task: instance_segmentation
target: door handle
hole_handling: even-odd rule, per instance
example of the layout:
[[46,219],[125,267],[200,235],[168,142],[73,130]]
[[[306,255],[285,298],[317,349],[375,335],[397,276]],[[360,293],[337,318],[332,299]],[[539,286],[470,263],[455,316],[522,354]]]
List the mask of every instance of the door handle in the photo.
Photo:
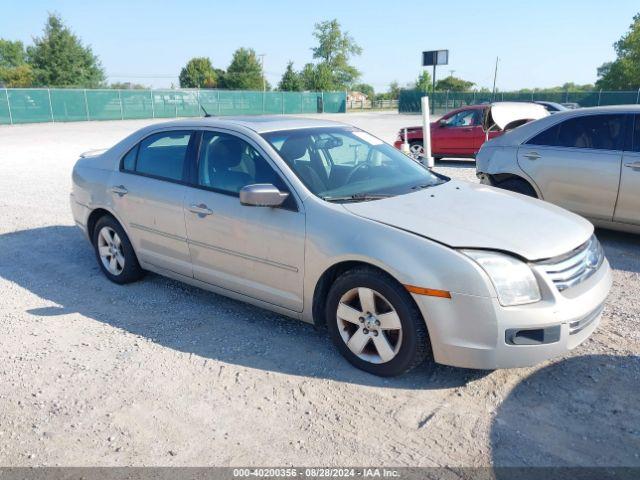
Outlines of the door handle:
[[524,157],[529,159],[530,160],[536,160],[542,157],[541,156],[541,155],[536,152],[529,152],[524,154]]
[[203,203],[197,205],[195,204],[191,204],[189,208],[190,211],[196,214],[201,217],[207,216],[213,214],[213,211],[207,207],[207,205]]
[[127,194],[128,192],[128,190],[122,185],[119,185],[111,187],[111,192],[116,194],[120,196],[121,197]]
[[640,170],[640,161],[636,161],[638,162],[629,163],[625,164],[625,167],[631,168],[635,170]]

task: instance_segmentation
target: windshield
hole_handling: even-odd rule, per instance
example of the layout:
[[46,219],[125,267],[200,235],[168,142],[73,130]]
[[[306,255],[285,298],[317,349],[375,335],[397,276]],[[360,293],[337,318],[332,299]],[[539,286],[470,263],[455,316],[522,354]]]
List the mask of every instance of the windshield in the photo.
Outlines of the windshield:
[[276,149],[282,158],[308,189],[318,196],[329,201],[351,201],[372,200],[411,192],[422,188],[426,188],[446,182],[448,178],[434,173],[388,144],[365,132],[354,128],[344,127],[315,128],[270,132],[262,135]]

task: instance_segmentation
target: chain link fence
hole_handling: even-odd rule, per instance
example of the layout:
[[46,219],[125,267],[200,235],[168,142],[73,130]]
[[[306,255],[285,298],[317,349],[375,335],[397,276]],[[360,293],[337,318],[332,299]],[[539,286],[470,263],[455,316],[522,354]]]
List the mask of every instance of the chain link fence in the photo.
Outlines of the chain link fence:
[[204,115],[201,106],[211,115],[298,114],[305,113],[344,113],[346,109],[346,92],[289,92],[218,90],[127,90],[103,89],[0,89],[0,124],[15,124],[45,122],[60,122],[102,120],[190,117]]
[[[640,104],[640,90],[636,91],[605,91],[573,92],[569,91],[561,92],[534,92],[530,93],[516,92],[499,92],[494,95],[490,92],[441,92],[429,93],[429,99],[436,114],[443,114],[451,110],[465,106],[496,101],[548,101],[567,104],[574,103],[581,107],[603,106],[610,105]],[[421,113],[421,98],[425,93],[418,90],[401,90],[399,100],[399,113]]]

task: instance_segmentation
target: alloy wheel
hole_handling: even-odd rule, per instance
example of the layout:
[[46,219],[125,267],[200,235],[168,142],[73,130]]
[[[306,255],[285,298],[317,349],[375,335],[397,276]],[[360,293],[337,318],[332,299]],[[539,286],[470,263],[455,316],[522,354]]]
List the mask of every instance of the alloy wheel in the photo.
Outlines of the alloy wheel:
[[347,347],[359,358],[370,363],[379,364],[391,361],[399,352],[402,341],[402,326],[398,314],[391,304],[378,292],[369,288],[360,287],[349,290],[340,298],[336,314],[336,318],[340,334]]
[[116,232],[111,227],[105,226],[100,231],[98,235],[98,250],[100,258],[105,269],[114,276],[121,274],[124,269],[125,263],[125,258],[122,249],[122,243],[120,238]]

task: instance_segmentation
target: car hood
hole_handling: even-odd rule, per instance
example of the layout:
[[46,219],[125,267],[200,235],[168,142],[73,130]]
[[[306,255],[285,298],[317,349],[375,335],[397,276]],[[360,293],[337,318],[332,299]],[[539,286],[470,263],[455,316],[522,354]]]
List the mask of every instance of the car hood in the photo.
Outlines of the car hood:
[[483,123],[483,128],[485,131],[495,126],[502,130],[510,123],[519,120],[534,120],[549,116],[549,112],[541,105],[533,103],[521,102],[498,102],[491,105],[486,111]]
[[593,232],[593,225],[583,218],[551,204],[514,193],[487,186],[451,180],[444,184],[408,194],[372,201],[343,204],[344,208],[354,214],[425,237],[455,248],[476,248],[510,252],[531,261],[545,259],[567,253],[587,241]]

